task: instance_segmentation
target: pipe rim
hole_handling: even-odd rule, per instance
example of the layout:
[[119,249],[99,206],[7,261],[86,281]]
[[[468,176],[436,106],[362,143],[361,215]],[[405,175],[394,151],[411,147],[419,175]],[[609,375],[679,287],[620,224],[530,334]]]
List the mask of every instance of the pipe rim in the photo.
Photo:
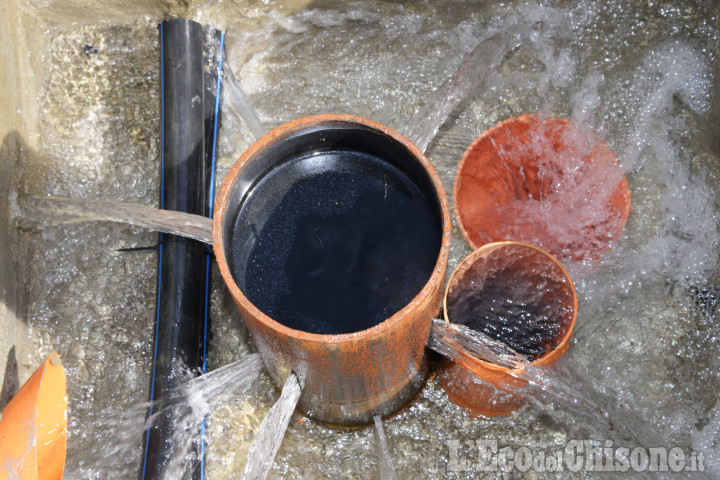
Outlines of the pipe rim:
[[[458,200],[465,164],[472,161],[474,151],[480,143],[497,132],[512,125],[533,123],[544,119],[563,126],[571,124],[571,120],[567,118],[553,117],[545,117],[524,113],[518,116],[505,119],[482,132],[465,150],[458,165],[452,188],[453,211],[458,225],[465,239],[474,251],[484,244],[479,244],[474,241],[463,220],[464,216],[461,214]],[[626,207],[621,213],[622,218],[616,235],[603,247],[594,252],[587,252],[587,260],[598,260],[602,254],[611,249],[613,244],[618,242],[627,223],[631,208],[631,195],[624,172],[620,186],[622,191],[621,195],[625,201]],[[617,158],[609,151],[604,141],[597,139],[605,150],[611,157],[614,165],[618,165]],[[573,260],[573,258],[562,257],[567,260]],[[497,242],[507,240],[498,238]]]
[[[445,292],[443,298],[443,317],[446,322],[452,323],[448,316],[447,301],[450,286],[455,276],[467,262],[471,262],[487,251],[500,247],[514,245],[533,249],[550,259],[554,264],[560,268],[562,273],[567,280],[572,294],[572,303],[573,311],[569,327],[556,347],[541,356],[527,365],[532,366],[539,366],[548,364],[560,356],[567,348],[575,326],[578,308],[577,293],[573,282],[569,274],[557,258],[543,249],[533,245],[517,241],[504,241],[488,243],[475,250],[461,261],[451,274],[445,287]],[[484,376],[476,370],[484,368],[496,372],[510,375],[522,372],[523,368],[517,369],[512,369],[480,359],[464,356],[460,359],[454,361],[477,375]]]
[[[284,335],[308,342],[331,344],[353,341],[365,338],[379,337],[390,331],[407,316],[426,298],[432,295],[433,287],[444,282],[445,267],[449,255],[451,224],[448,202],[442,183],[436,171],[421,151],[411,142],[398,132],[384,125],[362,117],[346,114],[318,114],[299,118],[277,127],[252,144],[235,162],[228,173],[219,191],[216,203],[216,210],[213,219],[213,245],[221,275],[232,295],[250,314],[272,329]],[[435,195],[440,207],[442,234],[439,252],[432,273],[419,292],[399,311],[370,328],[351,333],[337,334],[318,334],[290,328],[267,315],[254,305],[245,295],[234,280],[229,268],[223,242],[223,227],[229,198],[244,164],[270,145],[299,130],[330,123],[359,124],[376,130],[389,136],[403,146],[422,166],[432,183]]]

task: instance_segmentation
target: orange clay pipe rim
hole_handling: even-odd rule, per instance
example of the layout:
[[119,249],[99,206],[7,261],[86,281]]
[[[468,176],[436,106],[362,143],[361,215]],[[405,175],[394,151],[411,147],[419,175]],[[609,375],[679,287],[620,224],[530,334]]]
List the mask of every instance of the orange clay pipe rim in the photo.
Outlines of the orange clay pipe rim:
[[[482,152],[475,151],[489,138],[492,142],[492,137],[505,129],[521,131],[520,135],[525,135],[525,129],[544,121],[561,128],[572,125],[572,120],[561,118],[546,118],[528,114],[506,119],[481,133],[466,149],[459,163],[452,190],[453,210],[459,227],[464,237],[473,250],[483,245],[474,239],[469,230],[472,226],[472,220],[464,216],[460,190],[468,182],[464,173],[468,163],[474,161],[482,163],[486,163],[491,160],[482,157]],[[617,241],[626,224],[630,211],[631,197],[626,178],[622,174],[622,179],[609,202],[608,209],[620,216],[620,220],[611,233],[612,238],[603,245],[585,252],[581,259],[576,255],[568,255],[563,252],[551,252],[555,256],[560,257],[564,260],[597,260],[601,254],[610,249],[612,243]],[[606,158],[610,160],[613,166],[617,166],[617,160],[602,140],[593,137],[596,142],[593,149],[598,159]],[[489,243],[507,240],[527,240],[522,238],[500,238],[496,235],[491,237]],[[562,244],[558,239],[551,239],[550,244],[555,247],[555,243]],[[484,233],[489,236],[489,232]],[[544,248],[551,249],[543,245]]]
[[[490,417],[509,414],[523,406],[527,401],[513,393],[514,389],[522,386],[526,382],[519,376],[525,367],[512,369],[465,355],[455,359],[444,358],[439,373],[440,384],[447,393],[451,402],[467,410],[470,415]],[[471,267],[474,261],[489,250],[509,247],[521,247],[527,251],[531,249],[552,261],[554,267],[561,267],[556,272],[568,280],[572,301],[564,303],[572,306],[572,317],[567,322],[565,331],[556,347],[531,363],[530,365],[549,365],[566,350],[575,324],[577,308],[577,296],[571,279],[557,259],[540,248],[521,242],[507,241],[487,244],[466,257],[452,273],[444,298],[444,320],[449,322],[447,311],[447,299],[454,279],[459,272]],[[478,384],[478,379],[483,380]]]
[[4,408],[0,426],[0,479],[21,478],[25,480],[58,480],[62,478],[65,464],[67,433],[67,409],[66,376],[59,356],[53,351]]
[[[421,387],[429,368],[425,347],[430,333],[431,319],[438,315],[442,302],[443,286],[449,253],[451,223],[447,199],[438,175],[419,149],[397,132],[381,124],[357,116],[327,114],[300,118],[278,127],[251,145],[233,165],[219,191],[213,223],[213,243],[220,272],[230,292],[276,386],[280,387],[291,370],[305,383],[297,409],[316,420],[333,425],[356,425],[372,422],[373,414],[387,416],[403,407]],[[374,132],[380,138],[401,146],[426,177],[426,193],[435,203],[439,213],[437,229],[441,236],[439,252],[431,274],[417,295],[397,312],[371,328],[351,333],[329,335],[306,332],[287,327],[264,313],[245,296],[231,274],[226,253],[225,232],[227,220],[233,213],[233,195],[245,173],[251,177],[253,162],[260,161],[269,150],[297,133],[325,128],[362,129]]]
[[450,236],[450,223],[448,203],[439,177],[422,152],[412,143],[396,131],[386,126],[361,117],[345,114],[318,114],[299,118],[276,128],[254,143],[242,154],[227,174],[227,178],[235,177],[246,161],[279,140],[288,133],[304,127],[329,122],[352,122],[371,127],[393,138],[407,148],[422,164],[434,184],[443,213],[443,235],[440,252],[432,274],[422,289],[413,300],[392,316],[371,328],[353,333],[328,335],[311,333],[290,328],[267,316],[246,298],[234,281],[230,283],[226,280],[232,276],[225,260],[222,227],[227,205],[226,199],[235,185],[224,181],[218,194],[216,212],[213,218],[213,247],[221,252],[223,261],[218,263],[226,283],[233,294],[238,293],[240,299],[249,311],[277,331],[308,341],[327,343],[339,343],[370,335],[378,335],[387,330],[413,310],[417,299],[429,294],[433,285],[442,279],[449,252]]
[[[445,322],[452,323],[447,314],[447,302],[448,294],[453,278],[467,262],[472,262],[479,256],[488,251],[502,246],[517,245],[533,249],[550,259],[562,272],[570,287],[572,295],[572,316],[567,329],[557,346],[534,361],[529,363],[530,366],[541,366],[551,363],[567,350],[576,321],[578,305],[576,290],[568,272],[554,256],[540,248],[523,242],[513,241],[498,242],[488,243],[477,249],[463,259],[458,266],[454,269],[446,286],[443,301],[443,314]],[[514,376],[522,372],[524,367],[513,369],[480,359],[466,356],[456,363],[477,374],[482,375],[478,371],[478,366],[498,373]]]

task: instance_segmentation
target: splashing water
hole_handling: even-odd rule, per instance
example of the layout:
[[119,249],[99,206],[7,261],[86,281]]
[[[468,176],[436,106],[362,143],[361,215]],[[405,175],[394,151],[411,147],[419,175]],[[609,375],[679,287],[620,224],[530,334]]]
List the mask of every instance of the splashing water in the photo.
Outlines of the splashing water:
[[527,384],[518,389],[517,393],[528,400],[537,408],[568,428],[573,436],[582,438],[591,435],[597,438],[607,438],[634,445],[670,445],[670,440],[663,438],[659,432],[639,415],[637,407],[618,400],[617,392],[613,391],[584,372],[570,361],[560,360],[552,367],[529,366],[517,374],[516,378],[527,380]]
[[[222,102],[224,119],[225,124],[224,128],[228,128],[242,130],[243,126],[250,136],[252,141],[260,139],[266,132],[257,114],[228,63],[226,63],[223,69],[224,79],[223,104]],[[241,151],[239,147],[235,144],[236,151]],[[229,126],[228,121],[232,122]]]
[[397,476],[393,466],[389,450],[387,444],[387,439],[384,430],[381,417],[378,415],[373,416],[377,452],[379,460],[380,472],[380,480],[397,480]]
[[248,460],[241,480],[265,480],[272,466],[293,412],[302,392],[302,387],[296,374],[291,372],[284,385],[279,398],[267,414],[260,427],[258,435],[248,455]]
[[[508,385],[513,393],[526,399],[542,412],[551,416],[554,420],[570,429],[577,436],[587,436],[591,431],[599,436],[642,445],[664,445],[668,443],[630,407],[618,402],[615,394],[567,361],[560,361],[558,366],[548,367],[531,365],[525,358],[503,343],[493,339],[483,333],[461,325],[453,324],[434,319],[427,347],[453,360],[464,359],[481,360],[505,367],[511,375],[526,382],[521,385]],[[475,377],[476,382],[486,382],[479,377]]]
[[71,223],[99,221],[106,221],[137,226],[153,230],[177,235],[200,241],[212,245],[212,219],[205,217],[176,211],[159,209],[137,204],[127,204],[111,201],[56,197],[27,197],[19,200],[16,217],[19,228],[32,229],[39,229]]
[[524,115],[503,122],[480,136],[466,153],[455,184],[454,199],[464,230],[475,245],[504,240],[522,241],[543,248],[562,260],[594,260],[610,248],[620,235],[629,212],[630,196],[622,171],[604,144],[585,127],[566,120]]
[[472,91],[480,86],[483,79],[487,72],[497,67],[506,55],[520,46],[520,31],[512,28],[504,32],[498,33],[478,43],[472,52],[465,56],[454,75],[443,83],[430,97],[424,107],[420,109],[416,115],[407,122],[408,130],[404,132],[406,137],[424,152],[443,124],[459,104],[466,99]]
[[[152,428],[155,419],[167,414],[176,420],[171,438],[167,439],[174,447],[172,456],[163,468],[162,479],[180,479],[194,459],[191,454],[193,448],[200,440],[200,428],[206,417],[212,414],[212,406],[219,396],[241,392],[248,387],[263,369],[263,364],[259,354],[254,353],[241,360],[229,364],[203,375],[193,378],[155,401],[138,404],[120,412],[114,410],[103,412],[101,416],[102,429],[96,440],[93,456],[74,464],[69,464],[65,474],[67,478],[79,479],[94,478],[121,478],[132,473],[137,473],[133,452],[137,447],[138,440],[147,429]],[[155,410],[152,416],[144,420],[146,414],[151,405]],[[107,438],[109,432],[113,438]]]

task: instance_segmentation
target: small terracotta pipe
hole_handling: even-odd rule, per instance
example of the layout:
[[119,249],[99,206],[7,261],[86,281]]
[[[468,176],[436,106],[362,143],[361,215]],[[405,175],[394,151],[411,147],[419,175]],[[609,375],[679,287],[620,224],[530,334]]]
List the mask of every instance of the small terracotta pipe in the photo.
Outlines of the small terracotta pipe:
[[67,408],[66,379],[64,369],[57,353],[53,352],[43,363],[4,408],[0,422],[0,479],[47,480],[58,480],[62,478],[65,463],[67,432]]
[[[410,142],[392,129],[363,118],[347,115],[319,115],[298,119],[275,129],[249,147],[230,170],[219,192],[213,227],[213,244],[220,271],[275,385],[281,387],[290,372],[296,372],[304,386],[298,408],[310,417],[330,424],[353,425],[373,422],[373,415],[386,416],[396,411],[412,399],[422,385],[429,369],[425,351],[432,317],[439,312],[450,244],[450,217],[446,198],[439,177],[421,152]],[[375,136],[377,142],[386,143],[409,160],[405,166],[427,186],[423,191],[435,208],[440,248],[430,277],[416,296],[397,312],[377,325],[362,331],[334,335],[311,333],[290,328],[267,315],[251,302],[235,281],[227,257],[232,254],[229,238],[240,204],[251,189],[252,184],[274,166],[272,162],[264,164],[269,149],[291,158],[306,147],[293,143],[298,137],[325,129],[342,129],[345,133],[340,136],[353,143],[358,134]]]
[[[534,366],[550,365],[568,349],[577,314],[577,296],[569,274],[554,257],[540,248],[519,242],[497,242],[484,245],[466,257],[450,276],[444,299],[444,316],[446,321],[453,322],[448,306],[456,297],[469,295],[482,296],[485,279],[498,274],[513,273],[507,276],[507,283],[517,282],[519,276],[530,283],[529,288],[546,283],[556,288],[546,291],[543,302],[558,314],[559,326],[545,346],[545,353],[529,362]],[[492,416],[508,414],[524,405],[525,400],[512,392],[525,385],[525,381],[516,377],[517,373],[509,368],[468,356],[461,355],[453,360],[443,358],[439,374],[440,383],[454,403],[477,415]],[[512,273],[508,268],[512,261]]]
[[[459,164],[453,188],[454,212],[460,228],[471,247],[475,249],[486,243],[507,240],[523,241],[543,248],[562,260],[595,260],[618,239],[630,213],[630,191],[623,173],[604,142],[567,119],[551,119],[527,114],[505,120],[481,134],[466,150]],[[583,206],[598,199],[585,197],[597,195],[592,189],[618,185],[612,192],[602,192],[608,198],[605,204],[583,211]],[[575,188],[572,181],[588,181],[587,177],[598,180]]]

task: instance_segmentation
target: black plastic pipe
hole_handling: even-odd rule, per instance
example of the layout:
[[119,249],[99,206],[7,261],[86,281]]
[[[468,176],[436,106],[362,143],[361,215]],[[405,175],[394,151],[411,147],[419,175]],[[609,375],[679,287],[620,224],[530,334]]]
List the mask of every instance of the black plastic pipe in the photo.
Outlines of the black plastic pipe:
[[[202,215],[212,215],[212,183],[214,179],[214,151],[219,107],[216,96],[219,92],[218,66],[222,53],[218,35],[213,31],[207,35],[201,24],[185,19],[173,19],[160,23],[161,121],[161,179],[160,208]],[[163,409],[163,395],[206,367],[210,273],[210,252],[205,244],[174,235],[160,234],[158,293],[150,399],[154,404],[150,408],[149,415],[159,411],[159,415],[147,431],[141,479],[160,479],[177,447],[173,434],[178,421],[178,409]],[[195,445],[190,467],[192,478],[202,478],[203,448],[199,440]],[[211,45],[206,45],[206,39],[213,40]]]

